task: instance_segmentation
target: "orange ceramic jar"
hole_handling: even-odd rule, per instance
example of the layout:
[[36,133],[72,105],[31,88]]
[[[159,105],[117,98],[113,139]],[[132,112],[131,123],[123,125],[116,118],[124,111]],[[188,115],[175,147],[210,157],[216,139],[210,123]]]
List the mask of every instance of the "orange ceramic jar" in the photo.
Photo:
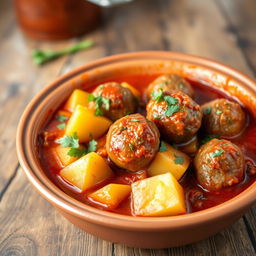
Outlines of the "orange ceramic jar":
[[100,17],[100,7],[88,2],[84,0],[15,0],[16,16],[22,30],[27,36],[38,39],[53,40],[64,39],[78,36],[94,28],[99,23]]

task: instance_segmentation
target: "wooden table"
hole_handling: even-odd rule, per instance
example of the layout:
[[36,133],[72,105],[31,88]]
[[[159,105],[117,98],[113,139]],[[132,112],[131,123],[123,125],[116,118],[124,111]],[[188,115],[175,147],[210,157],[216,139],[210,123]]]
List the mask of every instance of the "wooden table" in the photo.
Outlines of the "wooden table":
[[103,25],[93,32],[83,37],[91,39],[97,43],[92,49],[59,59],[41,67],[37,67],[32,63],[31,52],[36,46],[45,49],[60,49],[71,44],[76,40],[53,43],[30,40],[23,37],[16,25],[13,11],[10,0],[0,0],[0,101],[1,105],[0,118],[1,149],[0,162],[1,169],[0,174],[0,255],[73,255],[173,255],[255,255],[256,245],[256,207],[252,208],[249,212],[233,225],[222,232],[208,239],[195,244],[177,248],[160,250],[149,250],[129,248],[124,246],[103,241],[80,230],[71,224],[56,212],[53,207],[36,192],[29,183],[22,171],[18,162],[15,151],[15,132],[20,116],[30,99],[42,88],[56,77],[80,65],[105,56],[123,52],[127,52],[143,50],[167,50],[183,52],[212,58],[234,67],[253,77],[256,73],[256,17],[255,13],[256,5],[255,0],[138,0],[130,4],[104,10]]

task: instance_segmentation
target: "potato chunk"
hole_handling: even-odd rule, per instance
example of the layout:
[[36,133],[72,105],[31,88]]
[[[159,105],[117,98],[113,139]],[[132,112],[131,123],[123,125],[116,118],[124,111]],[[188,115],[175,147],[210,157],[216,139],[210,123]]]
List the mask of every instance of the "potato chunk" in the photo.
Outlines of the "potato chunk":
[[64,168],[60,172],[60,176],[66,180],[70,183],[78,188],[82,191],[84,191],[94,186],[98,183],[112,176],[113,176],[113,172],[101,156],[94,152],[91,152],[72,163]]
[[91,138],[96,139],[103,135],[108,129],[112,122],[108,119],[104,117],[100,116],[95,116],[94,111],[94,110],[86,108],[86,107],[79,105],[78,105],[69,120],[66,127],[65,135],[70,136],[72,136],[74,132],[75,133],[76,133],[78,137],[80,142],[87,142],[93,139]]
[[72,112],[74,111],[77,105],[87,106],[89,105],[88,98],[89,93],[88,93],[84,91],[79,89],[75,89],[68,99],[65,105],[64,104],[64,109],[69,111]]
[[116,184],[109,184],[89,195],[88,197],[94,200],[95,201],[105,205],[107,207],[112,209],[117,207],[124,199],[128,197],[131,191],[131,189],[130,185]]
[[70,147],[64,147],[60,145],[59,145],[54,149],[56,153],[58,158],[63,166],[66,166],[77,160],[79,158],[70,156],[69,157],[68,153],[70,149]]
[[186,211],[183,189],[174,176],[170,173],[164,174],[138,181],[132,184],[132,201],[134,214],[140,216],[169,216],[173,215],[184,214]]
[[131,85],[129,83],[123,82],[122,81],[121,86],[130,90],[135,97],[140,98],[141,95],[139,91]]
[[190,159],[187,155],[165,143],[166,147],[166,151],[160,152],[158,152],[148,168],[148,174],[149,176],[153,176],[169,172],[173,174],[176,179],[179,180],[183,175],[187,169],[190,163]]

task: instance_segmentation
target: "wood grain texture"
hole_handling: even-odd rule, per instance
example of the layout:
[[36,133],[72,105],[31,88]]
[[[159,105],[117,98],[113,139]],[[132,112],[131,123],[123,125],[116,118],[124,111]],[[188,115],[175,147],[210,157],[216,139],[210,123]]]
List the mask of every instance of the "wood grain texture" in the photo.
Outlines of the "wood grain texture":
[[[0,255],[109,255],[113,256],[136,255],[140,256],[188,255],[254,255],[256,248],[255,238],[256,234],[256,207],[252,208],[246,215],[229,228],[210,238],[195,244],[177,248],[158,250],[150,250],[131,248],[122,245],[112,244],[92,236],[78,229],[57,213],[49,203],[36,193],[27,180],[19,167],[15,153],[15,137],[16,127],[23,109],[35,93],[57,76],[75,67],[104,56],[118,53],[145,50],[166,50],[179,51],[211,58],[232,66],[252,76],[255,74],[255,31],[256,22],[254,12],[256,4],[253,0],[157,0],[137,0],[130,4],[104,10],[102,26],[93,32],[79,39],[91,38],[96,44],[92,49],[62,58],[41,67],[36,67],[32,62],[30,54],[34,47],[60,49],[77,40],[66,41],[55,43],[41,42],[25,39],[20,33],[15,24],[14,16],[10,0],[1,0],[0,5],[0,91],[1,117],[0,130],[1,135],[0,142],[1,147],[0,164]],[[247,42],[247,46],[240,42]]]

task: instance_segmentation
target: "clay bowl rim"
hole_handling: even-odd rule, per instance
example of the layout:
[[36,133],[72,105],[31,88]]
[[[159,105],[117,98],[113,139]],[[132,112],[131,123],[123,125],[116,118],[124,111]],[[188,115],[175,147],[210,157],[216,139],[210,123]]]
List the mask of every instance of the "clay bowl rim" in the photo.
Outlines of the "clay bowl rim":
[[44,98],[52,93],[58,86],[72,78],[73,78],[86,71],[94,68],[103,66],[120,61],[126,61],[130,60],[155,58],[160,60],[164,59],[163,56],[167,56],[173,60],[196,64],[203,66],[209,69],[221,72],[239,80],[250,90],[256,92],[256,82],[246,75],[235,69],[218,62],[205,58],[192,55],[172,52],[158,51],[145,51],[143,52],[138,52],[119,54],[93,61],[72,70],[56,79],[44,88],[33,98],[24,111],[22,115],[18,126],[17,133],[16,142],[18,158],[22,168],[31,183],[40,193],[46,199],[56,207],[72,215],[95,224],[101,225],[113,228],[132,230],[160,230],[179,229],[179,227],[184,227],[195,226],[201,223],[209,222],[213,220],[221,219],[230,215],[240,212],[253,204],[256,200],[256,188],[254,183],[241,193],[233,198],[221,204],[202,211],[177,216],[161,217],[138,217],[128,216],[101,210],[85,204],[69,196],[59,189],[46,175],[43,179],[38,177],[39,169],[33,170],[30,165],[30,160],[23,147],[23,136],[26,131],[26,127],[29,122],[30,114],[36,109],[37,105],[44,101]]

